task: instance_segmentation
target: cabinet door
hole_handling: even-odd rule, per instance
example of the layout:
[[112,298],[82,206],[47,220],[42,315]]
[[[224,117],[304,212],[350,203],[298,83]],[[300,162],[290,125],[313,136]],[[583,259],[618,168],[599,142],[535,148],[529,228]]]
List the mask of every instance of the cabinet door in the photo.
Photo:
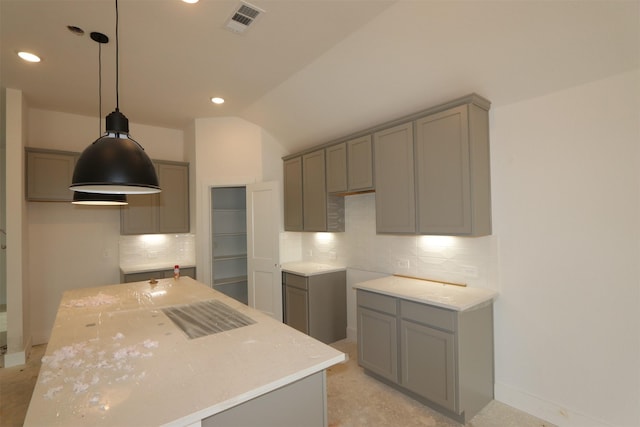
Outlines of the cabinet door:
[[394,382],[398,382],[398,361],[397,322],[395,316],[381,313],[362,307],[357,307],[358,360],[359,365],[366,369]]
[[298,157],[284,161],[284,223],[285,231],[303,231],[303,215],[302,158]]
[[374,133],[375,166],[376,174],[376,229],[378,233],[416,233],[415,214],[414,169],[413,134],[412,122]]
[[308,321],[308,293],[307,291],[289,286],[284,286],[285,298],[285,323],[290,326],[306,334],[309,334]]
[[157,233],[158,227],[158,201],[159,199],[157,194],[132,194],[127,196],[128,205],[122,206],[120,211],[121,215],[121,235],[150,234]]
[[326,153],[326,169],[327,193],[346,192],[348,188],[347,183],[347,150],[345,142],[334,146],[329,147],[325,149]]
[[373,156],[371,136],[367,135],[347,142],[348,176],[348,191],[358,191],[374,189],[373,174]]
[[27,200],[32,201],[73,201],[73,191],[69,190],[72,180],[76,160],[78,156],[73,153],[41,151],[36,151],[28,150],[26,154],[27,160],[26,171],[27,169]]
[[467,106],[463,105],[416,120],[416,135],[418,214],[419,234],[471,234],[471,207],[468,118]]
[[159,182],[161,186],[162,190],[159,194],[159,200],[158,219],[159,233],[187,233],[190,231],[189,210],[189,172],[188,165],[167,163],[158,162],[157,167]]
[[454,334],[445,332],[405,320],[401,320],[401,361],[402,371],[401,385],[414,392],[452,411],[456,411],[455,390],[455,379],[456,361],[454,339]]
[[303,222],[305,231],[327,231],[327,198],[325,176],[325,153],[323,149],[304,155],[302,168],[303,176]]

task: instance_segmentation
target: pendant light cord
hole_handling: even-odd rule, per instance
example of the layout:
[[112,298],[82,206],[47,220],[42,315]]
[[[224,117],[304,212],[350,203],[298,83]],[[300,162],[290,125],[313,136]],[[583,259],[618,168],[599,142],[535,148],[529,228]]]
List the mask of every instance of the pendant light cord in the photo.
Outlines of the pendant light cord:
[[101,49],[101,43],[98,43],[99,49],[98,61],[99,67],[98,73],[99,77],[99,83],[98,87],[99,91],[98,97],[99,101],[99,115],[98,113],[99,121],[99,128],[98,137],[102,136],[101,135],[101,125],[102,109],[101,111],[102,99],[101,91],[102,85],[102,72]]
[[116,42],[116,111],[119,111],[119,38],[118,33],[119,33],[118,29],[119,25],[118,8],[118,0],[115,0],[116,20],[116,32],[115,36]]

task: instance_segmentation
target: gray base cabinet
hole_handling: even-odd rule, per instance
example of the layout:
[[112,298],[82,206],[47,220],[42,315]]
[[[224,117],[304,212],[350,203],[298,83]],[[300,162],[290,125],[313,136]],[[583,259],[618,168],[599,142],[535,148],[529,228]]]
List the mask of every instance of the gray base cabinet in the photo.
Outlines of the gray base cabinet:
[[268,426],[289,427],[324,427],[328,426],[326,380],[326,372],[322,371],[231,408],[220,413],[204,419],[201,422],[202,427],[249,427],[253,426],[260,427]]
[[494,374],[493,367],[493,312],[491,303],[474,309],[460,312],[366,291],[357,290],[358,341],[358,361],[368,374],[380,379],[410,396],[463,423],[469,420],[493,399]]
[[284,323],[327,344],[346,338],[347,315],[346,304],[346,271],[339,271],[305,277],[283,271],[283,305]]

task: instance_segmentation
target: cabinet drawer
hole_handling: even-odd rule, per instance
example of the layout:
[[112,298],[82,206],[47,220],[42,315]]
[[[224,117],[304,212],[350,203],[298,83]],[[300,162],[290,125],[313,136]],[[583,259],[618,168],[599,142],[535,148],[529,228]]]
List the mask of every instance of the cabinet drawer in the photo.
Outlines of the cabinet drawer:
[[415,303],[410,301],[400,300],[400,307],[402,318],[410,320],[430,326],[440,329],[455,332],[456,313],[452,311],[432,306]]
[[357,305],[373,309],[382,312],[395,315],[397,312],[397,301],[395,298],[384,295],[366,291],[358,290],[357,293]]
[[289,273],[284,273],[284,284],[306,290],[308,289],[308,282],[306,277],[293,274]]

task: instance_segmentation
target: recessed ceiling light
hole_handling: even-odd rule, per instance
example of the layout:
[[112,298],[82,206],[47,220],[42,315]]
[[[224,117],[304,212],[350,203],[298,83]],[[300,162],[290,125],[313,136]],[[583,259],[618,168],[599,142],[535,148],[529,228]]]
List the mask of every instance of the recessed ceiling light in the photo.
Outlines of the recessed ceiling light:
[[186,3],[193,4],[197,3],[200,0],[181,0]]
[[211,102],[215,104],[222,104],[226,101],[222,98],[218,97],[213,97],[212,99],[211,97]]
[[41,61],[40,57],[32,53],[23,51],[21,51],[17,53],[19,57],[28,62],[31,62],[36,63]]
[[85,31],[81,28],[76,26],[68,25],[67,28],[70,32],[76,35],[80,36],[84,35]]

